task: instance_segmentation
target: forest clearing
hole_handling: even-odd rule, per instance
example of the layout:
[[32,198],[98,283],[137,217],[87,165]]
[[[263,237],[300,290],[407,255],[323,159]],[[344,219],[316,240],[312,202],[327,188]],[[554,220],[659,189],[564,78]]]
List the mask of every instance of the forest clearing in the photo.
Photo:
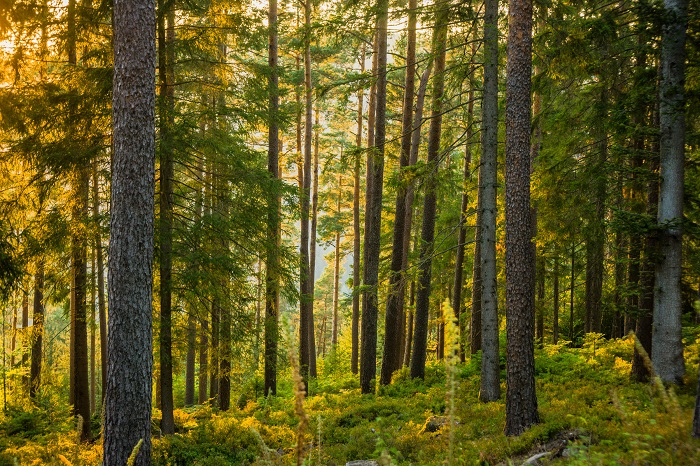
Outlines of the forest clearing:
[[700,464],[700,3],[696,0],[502,0],[239,0],[0,0],[0,292],[2,355],[0,465],[225,465]]

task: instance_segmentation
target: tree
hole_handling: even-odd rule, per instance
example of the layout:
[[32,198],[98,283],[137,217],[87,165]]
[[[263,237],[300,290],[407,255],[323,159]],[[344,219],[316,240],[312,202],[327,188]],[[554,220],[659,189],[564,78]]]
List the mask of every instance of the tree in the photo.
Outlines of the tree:
[[[384,163],[384,155],[386,139],[387,59],[388,0],[377,0],[376,7],[377,14],[376,25],[376,84],[373,122],[375,126],[372,145],[368,141],[367,181],[364,247],[363,291],[361,325],[360,378],[361,392],[366,394],[371,392],[371,382],[376,376],[376,367],[378,300],[379,264]],[[372,117],[372,102],[370,102],[370,117]],[[368,121],[368,127],[373,126]]]
[[480,400],[484,402],[496,401],[500,396],[499,323],[498,316],[496,250],[496,199],[497,177],[498,125],[498,0],[486,0],[484,27],[484,88],[482,100],[482,150],[479,179],[480,239],[481,322],[481,338],[482,362]]
[[539,422],[534,373],[534,280],[528,279],[534,275],[532,237],[530,219],[530,158],[532,39],[532,0],[509,0],[509,23],[506,98],[506,310],[507,344],[506,435],[519,435],[532,425]]
[[[277,390],[277,350],[279,337],[278,322],[279,296],[279,260],[277,252],[280,242],[280,202],[278,193],[273,190],[268,199],[267,233],[269,239],[266,253],[265,308],[265,365],[264,369],[265,383],[265,394],[275,395]],[[278,15],[277,0],[269,0],[268,17],[268,56],[269,76],[268,80],[269,94],[268,108],[269,113],[268,142],[268,171],[271,179],[276,181],[279,177],[279,129],[278,125],[279,99],[278,54]]]
[[435,3],[435,24],[433,34],[432,51],[434,58],[435,73],[432,92],[431,119],[428,142],[423,217],[419,265],[418,288],[417,292],[413,351],[410,374],[414,378],[424,378],[426,357],[430,297],[431,289],[431,275],[436,209],[436,181],[439,162],[440,140],[441,136],[445,74],[445,60],[447,41],[447,26],[450,4],[444,0]]
[[665,382],[682,384],[685,371],[681,330],[681,288],[683,196],[685,140],[685,101],[684,97],[685,45],[687,21],[687,0],[664,0],[665,15],[662,32],[661,49],[660,114],[660,190],[657,221],[659,225],[659,260],[656,266],[656,280],[654,296],[652,359],[657,374]]
[[115,0],[114,7],[113,159],[108,287],[109,293],[108,371],[106,385],[104,433],[104,462],[106,466],[123,465],[138,443],[143,440],[134,465],[150,465],[151,439],[152,313],[152,272],[154,207],[155,105],[156,26],[154,1]]
[[404,332],[403,323],[405,319],[403,313],[404,292],[406,279],[403,273],[403,246],[405,230],[406,210],[412,208],[406,204],[407,183],[402,172],[410,164],[410,157],[414,92],[415,88],[417,0],[410,0],[408,7],[407,43],[406,52],[406,73],[404,89],[401,142],[399,165],[399,185],[396,196],[391,263],[385,322],[385,338],[380,383],[387,386],[391,381],[392,373],[401,367],[401,349],[402,337]]

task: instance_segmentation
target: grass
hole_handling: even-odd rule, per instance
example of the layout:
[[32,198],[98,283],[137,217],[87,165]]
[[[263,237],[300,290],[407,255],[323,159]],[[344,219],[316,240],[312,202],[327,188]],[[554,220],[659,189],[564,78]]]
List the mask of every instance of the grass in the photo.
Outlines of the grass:
[[[675,390],[656,383],[641,384],[630,381],[629,373],[633,347],[632,339],[587,342],[581,349],[570,349],[563,345],[543,347],[536,353],[536,374],[539,408],[543,422],[515,439],[503,435],[505,401],[484,404],[478,401],[478,357],[457,367],[454,394],[455,408],[451,414],[444,365],[433,363],[428,366],[425,383],[409,379],[405,370],[398,372],[392,385],[380,388],[377,394],[361,396],[358,384],[350,377],[329,377],[318,382],[313,393],[302,402],[309,423],[300,430],[299,401],[289,383],[279,397],[250,400],[242,408],[223,413],[206,406],[175,411],[177,434],[153,441],[154,465],[296,465],[298,451],[304,451],[304,464],[342,464],[355,459],[377,459],[381,464],[414,465],[446,465],[452,447],[453,464],[517,464],[563,432],[574,432],[566,446],[564,458],[552,458],[548,464],[631,464],[669,465],[700,464],[700,441],[690,437],[697,371],[698,343],[687,345],[687,384]],[[74,464],[98,464],[101,454],[100,445],[76,445],[75,426],[66,416],[62,422],[49,422],[50,413],[45,410],[17,409],[6,414],[0,426],[0,465],[23,464],[63,464],[66,457]],[[432,417],[449,417],[454,414],[455,428],[451,433],[449,422],[435,432],[426,431],[425,424]],[[297,449],[297,433],[302,432],[305,448]],[[291,372],[280,376],[292,380]]]

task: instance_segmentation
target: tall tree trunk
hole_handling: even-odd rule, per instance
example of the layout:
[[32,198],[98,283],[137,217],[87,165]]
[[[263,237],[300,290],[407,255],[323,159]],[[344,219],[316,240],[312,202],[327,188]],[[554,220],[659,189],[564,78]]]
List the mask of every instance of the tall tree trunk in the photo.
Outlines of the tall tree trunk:
[[[363,91],[361,87],[358,91],[358,101],[356,147],[353,174],[353,284],[351,330],[351,372],[356,375],[359,370],[359,335],[361,268],[361,220],[360,216],[361,166],[363,115]],[[362,51],[360,57],[360,72],[365,73],[365,44],[363,43]]]
[[139,440],[143,442],[134,462],[135,466],[150,465],[151,450],[152,344],[152,267],[154,227],[155,91],[156,40],[155,1],[115,0],[113,10],[114,38],[113,142],[110,246],[109,255],[109,297],[108,368],[105,405],[104,440],[104,466],[123,466]]
[[684,84],[686,28],[687,24],[687,0],[664,0],[664,19],[661,44],[660,121],[660,190],[657,219],[659,226],[659,259],[656,265],[656,278],[654,300],[652,359],[657,374],[665,382],[682,384],[685,370],[681,329],[682,308],[681,303],[682,233],[684,182],[685,112]]
[[99,179],[97,169],[97,164],[94,164],[92,174],[92,191],[93,213],[96,221],[95,230],[95,248],[97,271],[97,297],[99,324],[100,342],[101,378],[101,401],[104,402],[107,372],[107,316],[105,296],[104,269],[104,262],[102,246],[99,200]]
[[215,297],[213,300],[211,307],[211,343],[209,379],[209,398],[218,404],[218,398],[220,367],[219,355],[220,349],[220,324],[221,306],[219,298]]
[[532,28],[532,0],[509,0],[509,20],[506,101],[506,317],[507,337],[506,418],[505,435],[519,435],[539,420],[535,390],[533,329],[534,305],[534,281],[522,278],[534,276],[530,207],[530,142],[531,120]]
[[43,295],[44,283],[44,263],[41,259],[37,265],[37,270],[35,274],[34,281],[33,310],[33,334],[31,352],[30,385],[29,390],[30,398],[34,400],[41,387],[41,376],[44,324],[44,299]]
[[[71,398],[74,415],[83,417],[82,425],[81,440],[85,441],[90,439],[90,410],[86,300],[87,288],[87,248],[84,228],[80,225],[87,216],[88,180],[88,173],[86,168],[76,167],[72,175],[71,183],[72,187],[73,205],[71,213],[74,230],[71,235],[71,341],[72,345],[70,370],[71,390]],[[67,24],[68,36],[67,43],[68,65],[74,68],[77,64],[76,39],[77,34],[76,21],[76,0],[69,0],[67,8]],[[69,113],[73,116],[76,111],[77,102],[72,99],[69,103]],[[71,126],[69,130],[69,137],[74,137],[75,128]]]
[[480,396],[481,402],[491,402],[500,398],[499,326],[498,312],[496,250],[497,197],[498,108],[498,0],[486,0],[485,5],[484,34],[484,86],[482,102],[482,150],[479,181],[480,226],[480,256],[481,304],[481,338],[482,360]]
[[[267,230],[268,239],[266,253],[265,306],[265,365],[264,369],[265,387],[265,395],[276,395],[277,389],[277,354],[279,337],[278,320],[279,298],[279,264],[278,251],[280,243],[280,197],[275,184],[268,197]],[[269,0],[268,19],[269,30],[268,35],[268,64],[270,71],[268,86],[269,99],[268,104],[269,119],[268,138],[268,172],[271,179],[276,183],[279,179],[279,154],[280,148],[278,115],[279,111],[278,28],[278,0]]]
[[362,328],[362,335],[360,357],[360,382],[362,394],[372,392],[371,382],[376,376],[376,359],[378,304],[378,283],[383,185],[384,157],[386,133],[387,63],[388,0],[377,0],[376,77],[375,108],[370,104],[370,115],[374,120],[375,125],[372,144],[368,144],[367,183],[364,249],[363,293],[361,322]]
[[[232,352],[231,347],[231,326],[232,322],[230,304],[227,300],[221,309],[220,330],[220,344],[219,371],[220,375],[218,380],[219,384],[218,393],[219,409],[226,412],[230,407],[231,384],[230,381]],[[222,287],[227,291],[228,287],[225,282]]]
[[[464,284],[463,272],[464,266],[464,258],[466,246],[467,223],[467,211],[469,200],[467,185],[471,178],[471,140],[473,136],[473,131],[471,126],[473,119],[473,103],[474,93],[470,86],[470,90],[468,96],[469,101],[468,105],[467,130],[464,159],[462,196],[460,210],[460,224],[455,262],[454,283],[453,282],[454,292],[452,302],[452,307],[459,330],[459,356],[461,361],[465,362],[465,325],[462,315],[462,291]],[[473,74],[470,78],[470,83],[472,82]]]
[[315,289],[317,237],[318,204],[319,166],[319,138],[318,134],[319,120],[319,112],[317,107],[315,110],[314,138],[313,163],[313,180],[311,206],[311,218],[309,265],[309,272],[310,276],[309,287],[310,285],[309,318],[309,374],[312,378],[317,376],[316,359],[315,327],[314,318],[314,309]]
[[545,295],[545,262],[543,257],[538,257],[535,262],[536,268],[537,269],[535,275],[537,284],[536,289],[536,320],[535,337],[539,345],[543,345],[544,341],[544,317]]
[[482,348],[482,292],[481,253],[482,231],[481,226],[483,221],[482,218],[483,207],[482,209],[481,170],[480,165],[477,184],[478,191],[475,236],[474,247],[472,285],[472,303],[470,323],[470,354],[475,356]]
[[569,337],[573,345],[574,342],[574,310],[575,276],[575,245],[572,245],[571,250],[571,263],[570,286],[570,304],[569,308],[570,313],[569,326]]
[[408,308],[409,312],[408,314],[407,331],[404,353],[403,366],[408,367],[410,363],[410,358],[412,350],[413,337],[414,323],[414,315],[415,293],[415,281],[411,281],[410,289],[409,294],[409,304]]
[[90,310],[91,314],[90,319],[90,410],[93,414],[96,409],[96,336],[97,330],[96,311],[95,307],[96,303],[96,265],[95,252],[93,248],[91,258],[91,281],[90,286],[91,294]]
[[173,192],[174,162],[173,158],[174,144],[173,138],[174,114],[174,27],[175,16],[172,4],[163,4],[158,19],[158,63],[159,85],[159,125],[160,143],[159,147],[160,165],[160,216],[159,220],[160,254],[159,260],[160,291],[160,321],[159,338],[161,407],[162,413],[161,430],[164,435],[174,434],[174,414],[172,360],[172,247],[173,225]]
[[[334,272],[333,303],[332,332],[331,345],[335,349],[338,343],[339,315],[339,297],[340,275],[340,258],[341,234],[338,229],[335,236]],[[338,181],[338,195],[336,209],[336,215],[340,217],[341,209],[342,181],[342,174]]]
[[310,42],[311,12],[311,2],[304,3],[305,10],[304,57],[304,85],[305,103],[303,168],[301,174],[301,192],[300,261],[300,361],[302,375],[306,380],[310,374],[311,354],[311,341],[314,337],[312,331],[310,315],[313,298],[311,291],[313,278],[310,267],[309,235],[310,237],[309,224],[311,193],[312,127],[312,92]]
[[435,70],[432,92],[431,119],[428,142],[426,176],[419,265],[418,270],[418,285],[415,316],[414,343],[410,374],[412,378],[424,378],[426,357],[431,285],[431,275],[432,257],[434,250],[434,235],[436,211],[436,191],[442,121],[446,48],[447,38],[447,27],[450,5],[449,1],[440,1],[435,4],[435,23],[432,42],[432,52],[435,58],[434,66]]
[[415,88],[417,0],[409,0],[408,11],[406,62],[406,72],[402,113],[402,125],[398,183],[395,206],[392,250],[386,311],[385,316],[385,338],[380,381],[381,385],[389,385],[393,372],[399,369],[401,365],[401,344],[403,333],[403,324],[404,320],[403,307],[405,280],[403,273],[403,239],[407,208],[406,201],[406,194],[408,181],[405,177],[403,171],[408,167],[410,160],[414,92]]
[[196,344],[197,327],[196,322],[196,317],[193,309],[192,308],[188,314],[187,339],[186,368],[185,371],[185,387],[184,406],[190,406],[194,405],[195,385]]
[[200,325],[199,351],[198,400],[198,404],[204,404],[208,398],[208,364],[209,356],[208,351],[209,347],[208,342],[209,327],[207,318],[206,317],[201,320]]
[[558,253],[555,253],[554,260],[553,283],[553,306],[554,310],[553,317],[553,341],[552,339],[554,345],[558,344],[559,336],[559,312],[560,308],[559,297],[559,258]]

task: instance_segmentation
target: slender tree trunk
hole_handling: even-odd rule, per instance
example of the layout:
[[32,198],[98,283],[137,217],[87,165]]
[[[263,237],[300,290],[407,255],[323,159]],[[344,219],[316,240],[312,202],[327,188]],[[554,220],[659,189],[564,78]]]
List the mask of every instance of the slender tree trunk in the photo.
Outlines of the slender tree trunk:
[[482,150],[479,181],[480,185],[480,251],[481,309],[481,338],[482,360],[480,399],[483,403],[500,399],[499,325],[498,311],[496,253],[497,194],[498,108],[498,0],[487,0],[485,4],[484,37],[484,88],[482,102]]
[[684,94],[685,50],[688,0],[665,0],[661,47],[660,118],[660,190],[657,219],[659,226],[659,259],[656,265],[656,279],[654,297],[652,360],[658,376],[665,382],[682,384],[685,370],[681,329],[682,306],[681,301],[682,233],[684,181],[685,129],[685,99]]
[[[338,316],[339,306],[340,267],[340,256],[341,236],[340,231],[337,231],[335,237],[334,273],[333,304],[332,333],[331,345],[335,349],[338,343],[339,315]],[[339,176],[338,187],[338,194],[336,210],[336,215],[340,216],[341,208],[342,180],[342,176]]]
[[44,283],[44,263],[41,259],[37,265],[37,271],[34,278],[33,313],[33,334],[31,352],[30,385],[29,390],[30,398],[34,401],[41,387],[41,376],[44,324],[44,299],[43,295]]
[[401,367],[401,344],[404,318],[403,307],[405,280],[403,273],[403,237],[405,233],[406,209],[406,195],[408,180],[405,179],[403,172],[410,163],[410,157],[414,93],[415,89],[416,47],[417,0],[409,0],[408,9],[407,43],[406,56],[406,72],[402,116],[402,131],[399,164],[399,183],[396,196],[391,263],[385,320],[385,338],[380,383],[386,386],[391,382],[392,373]]
[[309,374],[312,378],[317,376],[316,359],[315,327],[314,318],[315,283],[316,269],[316,250],[318,207],[318,185],[319,163],[318,155],[319,149],[318,129],[319,123],[319,112],[317,107],[315,113],[314,137],[313,164],[313,178],[311,214],[311,220],[309,266],[310,281],[309,282],[310,290],[309,294],[310,298],[309,305],[309,363]]
[[[73,413],[83,418],[82,425],[81,440],[85,441],[90,439],[90,412],[87,322],[86,302],[87,288],[87,248],[84,228],[80,226],[87,215],[87,202],[89,189],[88,182],[88,173],[86,168],[75,168],[71,181],[74,202],[71,213],[74,230],[71,236],[71,324],[72,344],[70,372]],[[72,67],[77,66],[76,39],[77,34],[76,25],[76,0],[69,0],[67,7],[67,23],[68,35],[67,44],[68,64]],[[69,105],[69,112],[72,116],[76,111],[77,102],[71,101]],[[74,135],[75,128],[69,127],[70,138]]]
[[569,331],[569,336],[573,345],[574,342],[574,304],[575,282],[575,245],[572,245],[571,250],[571,263],[570,286],[570,308]]
[[533,276],[533,255],[530,209],[530,161],[531,101],[530,97],[532,66],[532,0],[509,0],[509,23],[506,96],[506,318],[507,336],[506,419],[505,434],[510,436],[521,434],[532,425],[539,422],[534,373],[534,321],[534,281],[522,278]]
[[113,142],[110,246],[109,257],[109,298],[108,369],[105,403],[104,440],[104,466],[123,466],[139,440],[143,441],[135,460],[134,466],[149,465],[151,460],[152,336],[152,268],[154,223],[155,93],[156,38],[155,1],[115,0],[113,12],[114,30]]
[[210,363],[209,386],[209,398],[218,405],[220,366],[219,354],[220,350],[220,324],[221,306],[219,298],[215,297],[213,300],[211,308],[211,352]]
[[415,293],[415,282],[411,281],[409,296],[409,308],[406,340],[404,354],[403,366],[407,367],[410,363],[410,358],[412,350],[413,335],[414,325],[414,315]]
[[[15,356],[17,327],[18,309],[15,307],[13,307],[12,323],[11,328],[10,357],[10,369],[14,368],[15,362]],[[72,395],[74,391],[70,390],[71,402],[72,400]],[[72,363],[72,356],[71,361]]]
[[536,268],[538,269],[535,274],[537,283],[536,292],[537,296],[536,309],[536,322],[535,337],[541,347],[544,342],[544,323],[545,289],[545,265],[544,258],[540,257],[536,259]]
[[465,145],[465,151],[463,173],[463,179],[462,196],[460,210],[460,224],[455,262],[454,283],[453,282],[454,292],[452,302],[452,307],[459,330],[459,354],[461,362],[465,362],[465,327],[462,316],[462,291],[464,284],[463,272],[464,266],[464,258],[466,246],[467,223],[467,211],[469,200],[467,185],[471,178],[471,140],[473,133],[471,126],[473,118],[473,102],[474,92],[470,87],[469,95],[468,112],[467,125],[467,141]]
[[[267,234],[268,238],[266,254],[265,305],[265,366],[264,370],[265,380],[265,395],[276,395],[277,389],[277,354],[279,337],[278,320],[279,298],[279,264],[278,251],[280,243],[280,197],[275,184],[268,198]],[[268,104],[269,119],[268,138],[268,172],[271,179],[276,183],[279,179],[279,154],[280,148],[278,115],[279,111],[278,32],[278,0],[269,0],[268,19],[269,28],[268,37],[268,64],[270,71],[268,86],[269,99]]]
[[[360,87],[358,91],[357,134],[356,135],[356,151],[354,163],[353,178],[353,288],[351,334],[351,372],[356,375],[359,370],[359,335],[361,268],[361,220],[360,216],[361,166],[361,157],[363,117],[363,91]],[[360,58],[360,72],[364,74],[365,68],[365,45],[363,44],[362,51]]]
[[442,123],[446,47],[447,39],[447,28],[450,6],[449,1],[440,1],[435,4],[435,25],[433,35],[432,49],[435,59],[435,73],[432,92],[431,119],[428,142],[425,188],[420,255],[418,271],[418,285],[416,307],[413,351],[410,374],[412,378],[424,378],[425,370],[429,313],[429,305],[431,289],[431,275],[432,257],[434,249],[434,235],[436,211],[436,190]]
[[482,231],[481,226],[483,222],[482,215],[483,210],[482,205],[483,197],[481,193],[481,160],[479,170],[477,185],[478,192],[476,221],[473,264],[472,287],[472,309],[470,321],[470,354],[475,356],[482,348],[482,292],[481,253]]
[[97,169],[97,164],[94,164],[92,174],[92,193],[93,211],[96,220],[95,249],[97,268],[97,297],[99,324],[100,342],[101,378],[101,401],[104,402],[107,372],[107,316],[105,294],[104,271],[104,264],[101,235],[101,228],[99,202],[99,179]]
[[557,252],[554,258],[553,285],[553,305],[554,309],[553,320],[553,344],[558,344],[559,336],[559,312],[560,308],[559,297],[559,257]]
[[371,382],[376,376],[377,325],[378,311],[378,283],[383,185],[384,157],[386,133],[387,63],[388,0],[377,0],[377,24],[376,55],[377,63],[376,70],[375,115],[371,114],[373,107],[370,103],[370,116],[375,124],[372,144],[368,144],[367,181],[364,251],[364,262],[363,285],[366,289],[363,294],[362,307],[362,335],[360,357],[360,382],[362,394],[366,394],[372,391]]
[[200,325],[199,350],[199,363],[198,404],[204,404],[208,398],[208,355],[208,337],[209,329],[207,318],[202,318]]
[[174,434],[172,355],[172,249],[173,223],[173,191],[174,163],[173,156],[174,144],[173,140],[174,112],[174,72],[173,68],[174,54],[174,11],[171,5],[161,5],[161,11],[158,18],[159,118],[160,143],[159,147],[160,165],[160,216],[159,223],[160,249],[159,265],[160,283],[160,321],[159,338],[161,407],[162,413],[161,430],[164,435]]
[[195,385],[196,344],[197,327],[196,326],[196,318],[193,308],[188,314],[187,339],[186,370],[185,368],[185,393],[184,402],[185,406],[190,406],[194,405]]
[[96,335],[97,331],[96,322],[96,311],[95,307],[96,303],[96,266],[95,253],[93,248],[91,259],[91,281],[90,285],[91,293],[90,312],[91,310],[90,323],[90,411],[94,413],[96,409]]

